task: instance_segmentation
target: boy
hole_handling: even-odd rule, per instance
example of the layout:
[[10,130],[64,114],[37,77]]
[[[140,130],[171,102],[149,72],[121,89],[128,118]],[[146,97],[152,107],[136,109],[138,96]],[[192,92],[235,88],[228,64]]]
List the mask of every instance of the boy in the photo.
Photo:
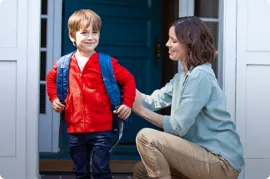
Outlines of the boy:
[[[59,101],[56,88],[57,62],[48,74],[46,79],[47,83],[47,91],[49,98],[52,103],[52,108],[57,112],[62,112],[65,108],[65,118],[68,134],[68,142],[70,149],[70,154],[74,164],[73,171],[77,179],[90,179],[89,169],[90,159],[92,156],[92,165],[93,177],[96,179],[112,179],[112,175],[109,166],[112,132],[112,119],[111,103],[103,81],[98,58],[98,53],[94,51],[99,42],[100,35],[101,21],[100,17],[94,11],[84,9],[74,12],[69,18],[68,23],[69,37],[73,44],[77,49],[71,58],[69,68],[69,88],[65,103],[64,105]],[[135,84],[134,77],[126,69],[119,65],[116,59],[111,58],[114,72],[116,80],[122,88],[123,92],[123,104],[114,112],[118,114],[119,118],[124,120],[129,117],[133,103],[135,99]]]

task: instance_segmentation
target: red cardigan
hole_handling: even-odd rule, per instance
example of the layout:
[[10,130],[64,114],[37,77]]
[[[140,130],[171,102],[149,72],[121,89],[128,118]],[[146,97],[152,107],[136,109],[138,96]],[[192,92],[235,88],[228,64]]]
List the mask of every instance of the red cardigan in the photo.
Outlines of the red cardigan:
[[[81,71],[74,54],[71,58],[69,74],[69,89],[66,100],[65,113],[65,120],[68,133],[82,133],[103,131],[112,129],[112,118],[111,103],[106,91],[99,65],[98,57],[98,53],[94,53],[89,59],[85,65],[83,71]],[[131,108],[135,99],[136,90],[134,76],[123,67],[120,66],[116,59],[112,58],[112,62],[113,68],[117,82],[122,86],[123,94],[123,103]],[[53,102],[57,98],[56,83],[57,66],[58,60],[49,72],[46,79],[47,91],[50,101]]]

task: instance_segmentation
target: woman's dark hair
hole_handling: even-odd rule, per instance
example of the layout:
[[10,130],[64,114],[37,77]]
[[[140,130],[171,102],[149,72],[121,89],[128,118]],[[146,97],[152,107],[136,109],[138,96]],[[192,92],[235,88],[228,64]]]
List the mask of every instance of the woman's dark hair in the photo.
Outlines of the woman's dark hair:
[[170,25],[170,27],[174,26],[177,39],[181,43],[186,46],[188,52],[187,57],[185,62],[187,66],[187,67],[189,71],[191,67],[195,67],[201,64],[203,64],[207,62],[212,63],[215,59],[215,55],[216,51],[213,42],[213,38],[206,25],[206,24],[203,23],[201,19],[195,16],[190,16],[186,17],[181,17],[175,20],[175,22]]

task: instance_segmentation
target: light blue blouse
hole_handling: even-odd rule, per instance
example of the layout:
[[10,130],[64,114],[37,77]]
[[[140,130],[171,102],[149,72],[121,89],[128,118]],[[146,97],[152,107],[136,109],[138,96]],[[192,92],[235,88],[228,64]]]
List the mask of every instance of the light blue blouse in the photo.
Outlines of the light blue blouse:
[[243,148],[239,136],[236,132],[236,128],[235,124],[231,119],[230,115],[226,110],[226,105],[225,94],[219,86],[210,64],[199,65],[188,72],[177,73],[169,83],[159,90],[155,90],[151,95],[147,95],[143,94],[143,105],[148,108],[154,111],[170,106],[171,106],[171,116],[163,116],[163,127],[165,132],[181,137],[191,142],[199,145],[207,150],[224,158],[231,164],[233,168],[239,171],[241,170],[244,164],[243,153]]

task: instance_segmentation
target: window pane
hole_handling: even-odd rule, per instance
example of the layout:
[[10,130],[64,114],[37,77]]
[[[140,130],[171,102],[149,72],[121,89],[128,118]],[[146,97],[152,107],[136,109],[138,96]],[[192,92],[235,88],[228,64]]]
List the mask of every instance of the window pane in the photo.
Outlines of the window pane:
[[40,112],[41,114],[45,114],[46,112],[46,85],[42,84],[40,86]]
[[218,18],[218,14],[219,0],[195,0],[195,11],[194,9],[195,16],[206,18]]
[[218,22],[205,22],[205,23],[207,26],[214,40],[214,44],[216,49],[218,49]]
[[42,15],[47,15],[47,8],[48,4],[47,0],[42,0],[42,9],[41,7],[42,11]]
[[46,44],[47,37],[46,39],[47,35],[47,19],[41,19],[41,47],[46,48],[47,42]]
[[40,59],[41,57],[40,62],[40,79],[41,81],[45,81],[46,75],[46,52],[41,52]]

